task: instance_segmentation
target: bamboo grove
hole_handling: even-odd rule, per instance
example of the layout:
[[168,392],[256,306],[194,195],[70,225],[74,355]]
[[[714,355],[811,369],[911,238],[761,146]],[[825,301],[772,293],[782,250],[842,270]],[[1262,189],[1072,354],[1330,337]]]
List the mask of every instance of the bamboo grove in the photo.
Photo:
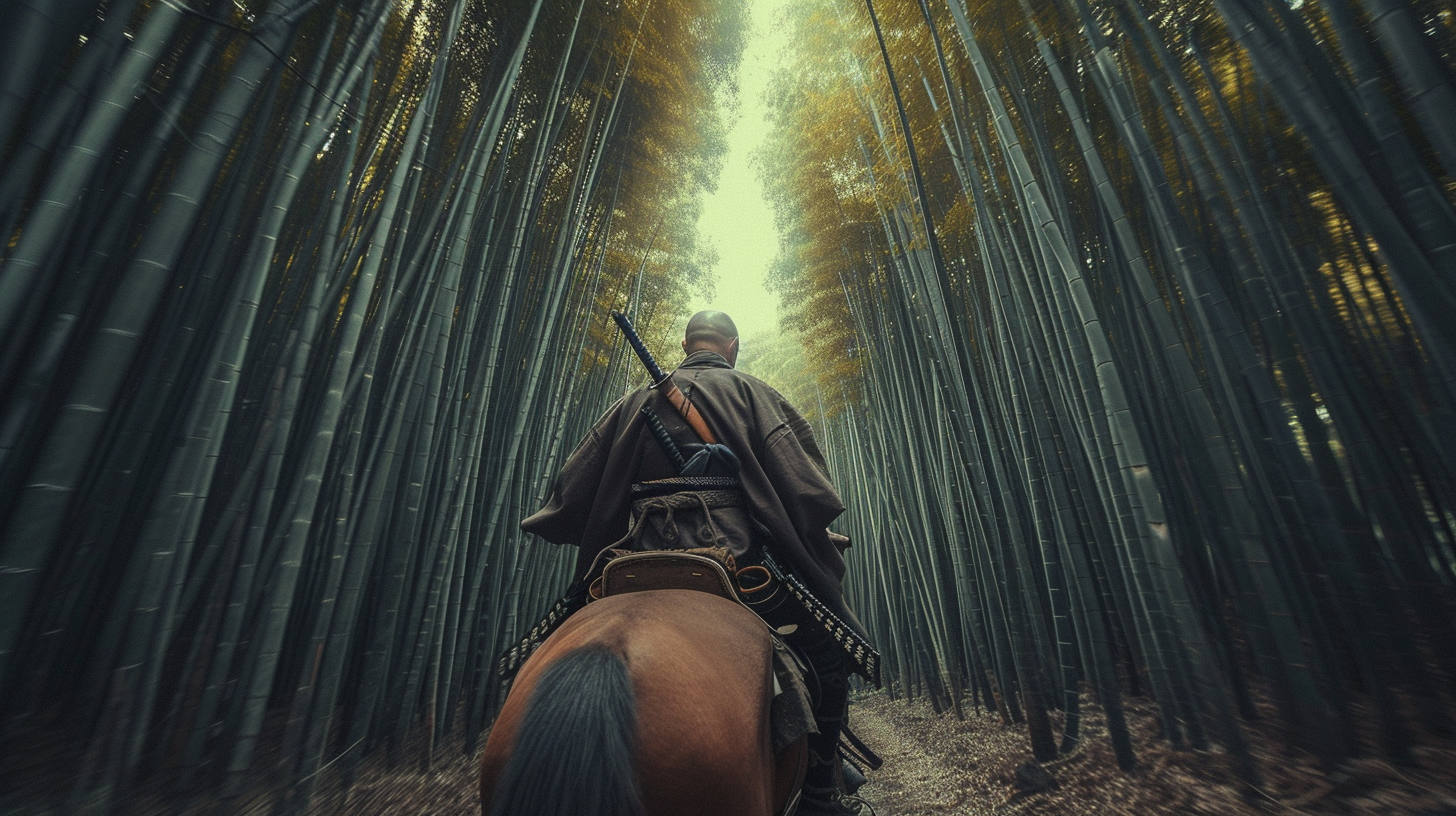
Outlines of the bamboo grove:
[[0,772],[6,812],[103,812],[135,806],[145,795],[216,800],[272,788],[278,812],[301,811],[325,771],[347,783],[367,754],[411,742],[475,744],[498,702],[493,658],[568,578],[556,547],[523,546],[517,527],[589,420],[634,381],[605,314],[613,307],[632,311],[650,342],[663,343],[712,254],[695,239],[694,218],[724,150],[713,99],[730,88],[743,40],[742,8],[728,2],[704,11],[682,0],[613,3],[457,0],[23,0],[8,8],[0,59],[0,224],[6,237],[0,272]]
[[786,237],[775,278],[810,349],[830,413],[822,432],[849,510],[851,598],[885,650],[894,694],[927,695],[944,709],[979,703],[1026,727],[1035,757],[1048,761],[1080,743],[1083,690],[1102,707],[1119,764],[1137,762],[1122,703],[1130,695],[1151,695],[1166,739],[1188,748],[1224,747],[1247,783],[1260,782],[1239,723],[1271,718],[1292,743],[1329,763],[1369,750],[1406,760],[1419,734],[1451,737],[1456,654],[1456,435],[1456,336],[1456,161],[1456,21],[1447,2],[1377,0],[1055,0],[814,0],[790,12],[800,44],[771,96],[778,112],[764,167]]

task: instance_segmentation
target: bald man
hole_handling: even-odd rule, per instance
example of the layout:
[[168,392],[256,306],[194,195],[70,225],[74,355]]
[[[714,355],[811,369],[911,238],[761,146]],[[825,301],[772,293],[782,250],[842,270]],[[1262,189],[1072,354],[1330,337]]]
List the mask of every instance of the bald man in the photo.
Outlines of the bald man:
[[[843,622],[862,636],[865,630],[845,604],[840,584],[845,568],[841,550],[849,539],[829,533],[828,525],[844,511],[808,422],[771,385],[734,369],[741,344],[732,318],[720,311],[702,311],[690,318],[681,344],[686,357],[671,377],[686,398],[702,415],[709,429],[736,457],[737,474],[720,459],[709,471],[707,483],[682,480],[676,464],[647,427],[643,407],[656,414],[675,440],[695,440],[685,420],[656,389],[644,388],[623,397],[596,423],[562,469],[547,505],[522,523],[522,529],[553,542],[578,546],[577,575],[584,575],[604,548],[665,549],[716,545],[728,548],[741,562],[754,563],[764,546]],[[814,664],[824,691],[815,712],[819,733],[810,735],[811,761],[799,814],[853,814],[839,799],[835,781],[838,738],[847,703],[849,664],[826,633],[805,626],[795,638]],[[700,492],[674,508],[674,524],[634,524],[634,497],[639,511],[650,513],[643,501],[648,491]]]

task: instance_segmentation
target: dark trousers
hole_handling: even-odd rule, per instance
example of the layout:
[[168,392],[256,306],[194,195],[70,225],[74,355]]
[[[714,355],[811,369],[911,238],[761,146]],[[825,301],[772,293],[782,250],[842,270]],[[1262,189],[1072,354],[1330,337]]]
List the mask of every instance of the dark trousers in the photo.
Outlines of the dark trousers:
[[[847,713],[850,669],[849,661],[842,648],[833,638],[785,589],[779,588],[761,599],[749,597],[747,602],[768,624],[781,632],[791,628],[783,637],[810,665],[813,677],[808,678],[814,713],[818,733],[809,734],[810,766],[805,782],[807,794],[812,787],[822,791],[836,787],[838,770],[838,741]],[[739,563],[753,563],[758,552],[756,546]]]
[[824,789],[836,787],[839,764],[838,755],[838,741],[847,713],[849,691],[847,662],[839,646],[821,629],[811,629],[806,633],[802,627],[795,635],[804,634],[796,643],[793,636],[789,637],[790,642],[804,654],[813,666],[818,678],[819,694],[814,699],[813,711],[818,731],[809,735],[810,767],[805,784],[811,787]]

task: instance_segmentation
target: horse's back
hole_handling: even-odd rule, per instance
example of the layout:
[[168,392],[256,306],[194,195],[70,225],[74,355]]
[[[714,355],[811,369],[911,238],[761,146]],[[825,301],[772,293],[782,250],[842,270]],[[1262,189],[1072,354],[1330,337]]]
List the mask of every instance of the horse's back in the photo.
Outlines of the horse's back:
[[765,625],[752,613],[736,603],[701,592],[669,590],[654,592],[649,603],[631,605],[630,627],[638,632],[629,642],[625,654],[638,699],[637,756],[643,758],[638,768],[644,789],[679,791],[685,800],[660,812],[677,814],[690,813],[689,805],[716,801],[725,813],[768,813],[772,779],[763,769],[773,761],[767,711],[772,698],[772,647]]
[[482,777],[482,793],[489,801],[495,778],[514,744],[516,730],[540,675],[560,658],[586,647],[604,648],[618,655],[626,666],[636,699],[636,730],[633,749],[646,814],[769,814],[772,809],[773,757],[767,712],[772,698],[772,644],[766,627],[753,613],[736,603],[707,593],[685,590],[661,590],[613,596],[594,602],[572,616],[523,667],[488,739]]

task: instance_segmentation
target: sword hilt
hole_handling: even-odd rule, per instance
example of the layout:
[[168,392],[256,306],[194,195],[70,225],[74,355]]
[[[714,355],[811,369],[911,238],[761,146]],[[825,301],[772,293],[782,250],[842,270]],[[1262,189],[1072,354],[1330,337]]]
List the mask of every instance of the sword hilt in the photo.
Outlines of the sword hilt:
[[622,312],[614,311],[610,314],[619,327],[632,348],[646,368],[655,385],[659,384],[668,376],[658,365],[635,330],[629,319]]
[[657,415],[650,406],[643,406],[641,410],[650,431],[671,462],[680,474],[686,465],[686,460],[670,433]]

